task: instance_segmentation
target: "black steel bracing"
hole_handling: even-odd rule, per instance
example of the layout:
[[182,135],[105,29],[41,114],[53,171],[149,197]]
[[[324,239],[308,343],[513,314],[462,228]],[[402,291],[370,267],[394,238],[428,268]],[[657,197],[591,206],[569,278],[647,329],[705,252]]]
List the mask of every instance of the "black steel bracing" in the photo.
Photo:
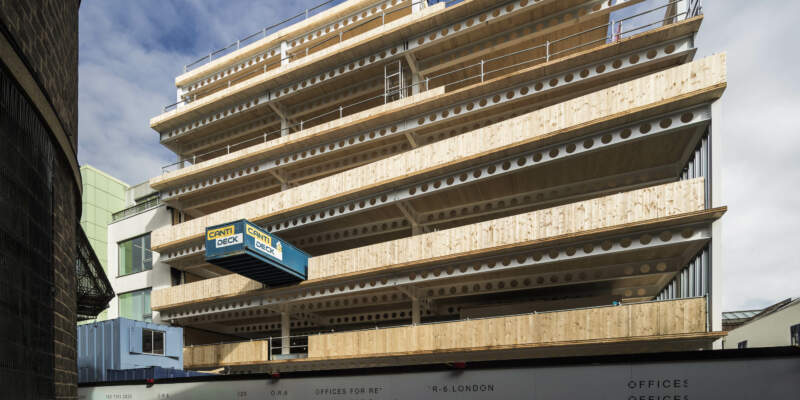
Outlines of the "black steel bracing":
[[108,303],[115,296],[114,292],[101,264],[91,246],[82,228],[83,227],[77,226],[77,252],[78,256],[76,262],[77,304],[77,317],[79,321],[96,318],[98,314],[108,307]]

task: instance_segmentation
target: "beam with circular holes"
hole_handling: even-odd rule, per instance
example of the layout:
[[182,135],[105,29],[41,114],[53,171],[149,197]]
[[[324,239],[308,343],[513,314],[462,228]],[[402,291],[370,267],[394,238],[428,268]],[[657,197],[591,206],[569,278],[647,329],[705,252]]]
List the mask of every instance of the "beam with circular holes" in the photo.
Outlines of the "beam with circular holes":
[[[310,211],[282,220],[260,223],[267,231],[274,233],[311,225],[401,202],[424,197],[434,193],[513,173],[523,169],[532,168],[555,161],[655,136],[677,132],[684,129],[704,125],[711,120],[709,105],[701,105],[689,109],[676,111],[597,133],[520,154],[504,159],[468,168],[419,183],[372,195],[316,210]],[[176,258],[200,253],[205,251],[203,242],[161,253],[162,260],[166,262]]]
[[[398,0],[388,0],[370,5],[362,10],[356,11],[318,28],[285,40],[289,49],[293,49],[313,40],[318,40],[331,33],[337,33],[343,28],[350,24],[372,18],[381,13],[390,12],[398,5]],[[199,90],[212,85],[226,77],[235,73],[252,71],[266,60],[272,57],[281,55],[280,44],[259,52],[249,58],[235,63],[227,68],[223,68],[202,76],[178,87],[178,95],[182,97],[194,95]],[[400,5],[405,1],[399,1]]]
[[694,51],[693,39],[687,37],[609,58],[602,61],[556,74],[550,75],[531,82],[469,100],[456,103],[450,106],[415,116],[331,142],[321,144],[276,158],[261,161],[222,171],[207,177],[162,190],[162,200],[169,201],[208,190],[275,169],[285,168],[297,162],[308,161],[337,151],[350,150],[354,147],[434,126],[446,126],[471,115],[513,102],[525,101],[535,97],[544,96],[550,91],[587,81],[604,78],[611,74],[621,72],[645,63],[655,63],[666,59],[683,56]]
[[[682,226],[621,235],[615,235],[597,239],[495,256],[481,260],[474,260],[425,266],[400,272],[386,272],[367,277],[335,282],[324,282],[311,286],[299,286],[275,289],[263,294],[244,295],[234,299],[204,303],[200,302],[190,305],[161,311],[161,319],[180,320],[233,311],[240,311],[289,304],[306,304],[304,311],[317,312],[317,308],[308,306],[332,296],[355,295],[372,291],[439,282],[457,284],[459,280],[481,277],[485,274],[506,271],[515,271],[547,264],[573,261],[595,257],[679,245],[701,247],[711,239],[711,231],[707,224],[691,224]],[[666,272],[670,265],[664,260],[645,260],[638,267],[640,272]],[[546,283],[555,284],[558,280],[567,281],[565,270],[557,274],[549,273],[541,282],[534,280],[527,283],[531,289]],[[627,275],[627,269],[633,265],[625,265],[622,271]],[[581,278],[579,274],[573,275],[572,280]],[[557,276],[556,282],[549,276]],[[594,277],[587,274],[587,279]],[[631,275],[635,272],[633,267]]]
[[[162,144],[188,134],[197,129],[235,114],[239,111],[246,110],[264,101],[277,100],[300,91],[320,84],[348,73],[360,70],[377,63],[389,61],[404,54],[428,47],[445,39],[449,40],[474,30],[486,23],[507,18],[536,6],[539,0],[519,0],[504,4],[441,29],[412,37],[406,42],[391,46],[367,56],[314,75],[246,100],[237,105],[221,108],[201,118],[163,132],[160,134]],[[544,27],[542,31],[533,30],[530,34],[539,34],[562,28],[562,24],[574,22],[592,15],[606,13],[613,9],[628,6],[624,3],[635,3],[642,0],[628,0],[612,6],[610,0],[590,0],[566,12],[562,12],[541,21],[538,25]]]

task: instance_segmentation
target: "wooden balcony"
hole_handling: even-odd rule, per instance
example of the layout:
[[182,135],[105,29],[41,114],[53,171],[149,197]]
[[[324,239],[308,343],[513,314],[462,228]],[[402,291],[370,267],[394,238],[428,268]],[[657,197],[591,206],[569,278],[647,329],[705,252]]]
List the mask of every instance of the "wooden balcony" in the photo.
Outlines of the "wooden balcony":
[[[549,107],[400,154],[241,204],[176,225],[157,229],[152,234],[153,250],[168,254],[181,246],[200,244],[206,226],[244,217],[258,223],[277,219],[289,212],[300,214],[340,202],[344,199],[373,195],[389,188],[418,181],[436,173],[444,174],[473,164],[478,160],[490,160],[512,152],[556,141],[558,137],[571,137],[592,128],[606,127],[616,120],[629,121],[667,108],[688,106],[718,98],[725,86],[725,54],[720,54],[580,97]],[[367,220],[374,217],[365,212]]]
[[[301,171],[329,163],[333,160],[360,153],[368,154],[389,144],[394,144],[402,133],[403,125],[417,120],[418,116],[442,107],[463,102],[465,98],[491,97],[499,90],[508,89],[513,90],[521,83],[573,69],[577,66],[597,63],[636,50],[646,49],[660,42],[667,43],[698,30],[702,17],[652,30],[623,41],[601,45],[542,64],[538,64],[513,73],[445,92],[445,87],[434,87],[424,92],[308,128],[298,132],[261,143],[248,143],[245,148],[232,147],[230,154],[224,154],[221,144],[191,151],[198,153],[214,148],[219,150],[206,158],[202,156],[196,159],[196,163],[151,179],[149,185],[164,192],[166,201],[184,201],[188,198],[204,198],[225,188],[256,181],[276,172],[292,180],[292,184],[305,183],[358,165],[333,169],[319,176],[307,177]],[[494,115],[505,115],[511,110],[523,111],[550,104],[555,99],[599,88],[608,84],[607,79],[600,74],[578,85],[576,81],[547,88],[536,95],[518,96],[511,100],[471,111],[464,110],[459,116],[450,116],[445,120],[425,121],[425,129],[417,129],[414,134],[415,143],[423,144],[433,140],[440,131],[450,131],[452,127],[467,122],[475,123],[490,109]],[[613,72],[616,79],[620,80],[653,72],[685,62],[694,53],[692,49],[684,52],[682,56],[674,55],[667,65],[658,57]],[[347,138],[355,134],[382,127],[389,121],[400,126],[400,131],[363,143],[359,141],[323,151],[313,144]],[[234,167],[244,169],[245,174],[234,179],[217,183],[214,179]],[[286,156],[293,161],[274,166],[267,161]],[[196,188],[191,184],[211,178],[211,184]],[[404,146],[399,145],[396,151],[402,153]],[[376,161],[369,157],[361,163]],[[318,153],[311,155],[312,148]],[[248,166],[253,172],[247,174]]]
[[[384,273],[390,270],[403,270],[416,265],[446,262],[471,257],[481,257],[501,251],[510,251],[550,244],[555,240],[567,238],[573,240],[603,232],[609,232],[634,226],[646,227],[666,220],[680,218],[704,210],[704,179],[695,179],[650,187],[515,215],[488,221],[381,243],[311,258],[309,262],[309,281],[287,288],[266,289],[267,292],[293,290],[298,293],[311,289],[328,280],[360,274]],[[235,274],[153,291],[150,307],[158,311],[224,299],[256,294],[264,285]]]
[[302,364],[314,365],[318,368],[326,362],[342,366],[342,362],[391,362],[395,365],[407,362],[438,362],[478,360],[491,351],[491,357],[501,357],[502,352],[511,357],[550,357],[555,349],[559,355],[609,354],[704,347],[720,336],[720,332],[707,332],[707,304],[705,298],[686,299],[589,308],[397,327],[313,335],[308,336],[308,357],[304,359],[284,360],[270,360],[268,342],[264,340],[225,344],[188,347],[184,349],[184,368],[191,369],[225,366],[272,364],[280,371],[283,364],[302,369]]

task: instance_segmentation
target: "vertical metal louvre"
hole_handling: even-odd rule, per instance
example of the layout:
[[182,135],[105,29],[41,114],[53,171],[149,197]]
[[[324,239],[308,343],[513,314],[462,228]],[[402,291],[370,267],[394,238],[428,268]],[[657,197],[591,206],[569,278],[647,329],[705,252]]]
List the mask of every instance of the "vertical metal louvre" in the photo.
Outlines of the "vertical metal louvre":
[[657,296],[655,300],[667,300],[684,298],[699,297],[708,294],[709,283],[708,279],[709,276],[708,271],[710,265],[709,250],[707,246],[700,252],[695,257]]
[[[710,267],[711,260],[709,247],[707,245],[668,283],[656,297],[656,300],[667,300],[709,295]],[[711,156],[710,139],[711,131],[707,129],[699,142],[694,152],[686,164],[679,180],[687,180],[701,177],[705,178],[705,202],[707,208],[711,206],[711,173],[710,166]]]

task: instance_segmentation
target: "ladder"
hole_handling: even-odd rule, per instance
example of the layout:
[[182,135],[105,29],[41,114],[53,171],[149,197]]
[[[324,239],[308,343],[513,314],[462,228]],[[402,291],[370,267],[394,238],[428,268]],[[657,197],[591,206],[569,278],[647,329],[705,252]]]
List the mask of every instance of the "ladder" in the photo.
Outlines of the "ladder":
[[405,97],[406,93],[402,62],[400,59],[395,62],[391,62],[384,65],[384,104]]

